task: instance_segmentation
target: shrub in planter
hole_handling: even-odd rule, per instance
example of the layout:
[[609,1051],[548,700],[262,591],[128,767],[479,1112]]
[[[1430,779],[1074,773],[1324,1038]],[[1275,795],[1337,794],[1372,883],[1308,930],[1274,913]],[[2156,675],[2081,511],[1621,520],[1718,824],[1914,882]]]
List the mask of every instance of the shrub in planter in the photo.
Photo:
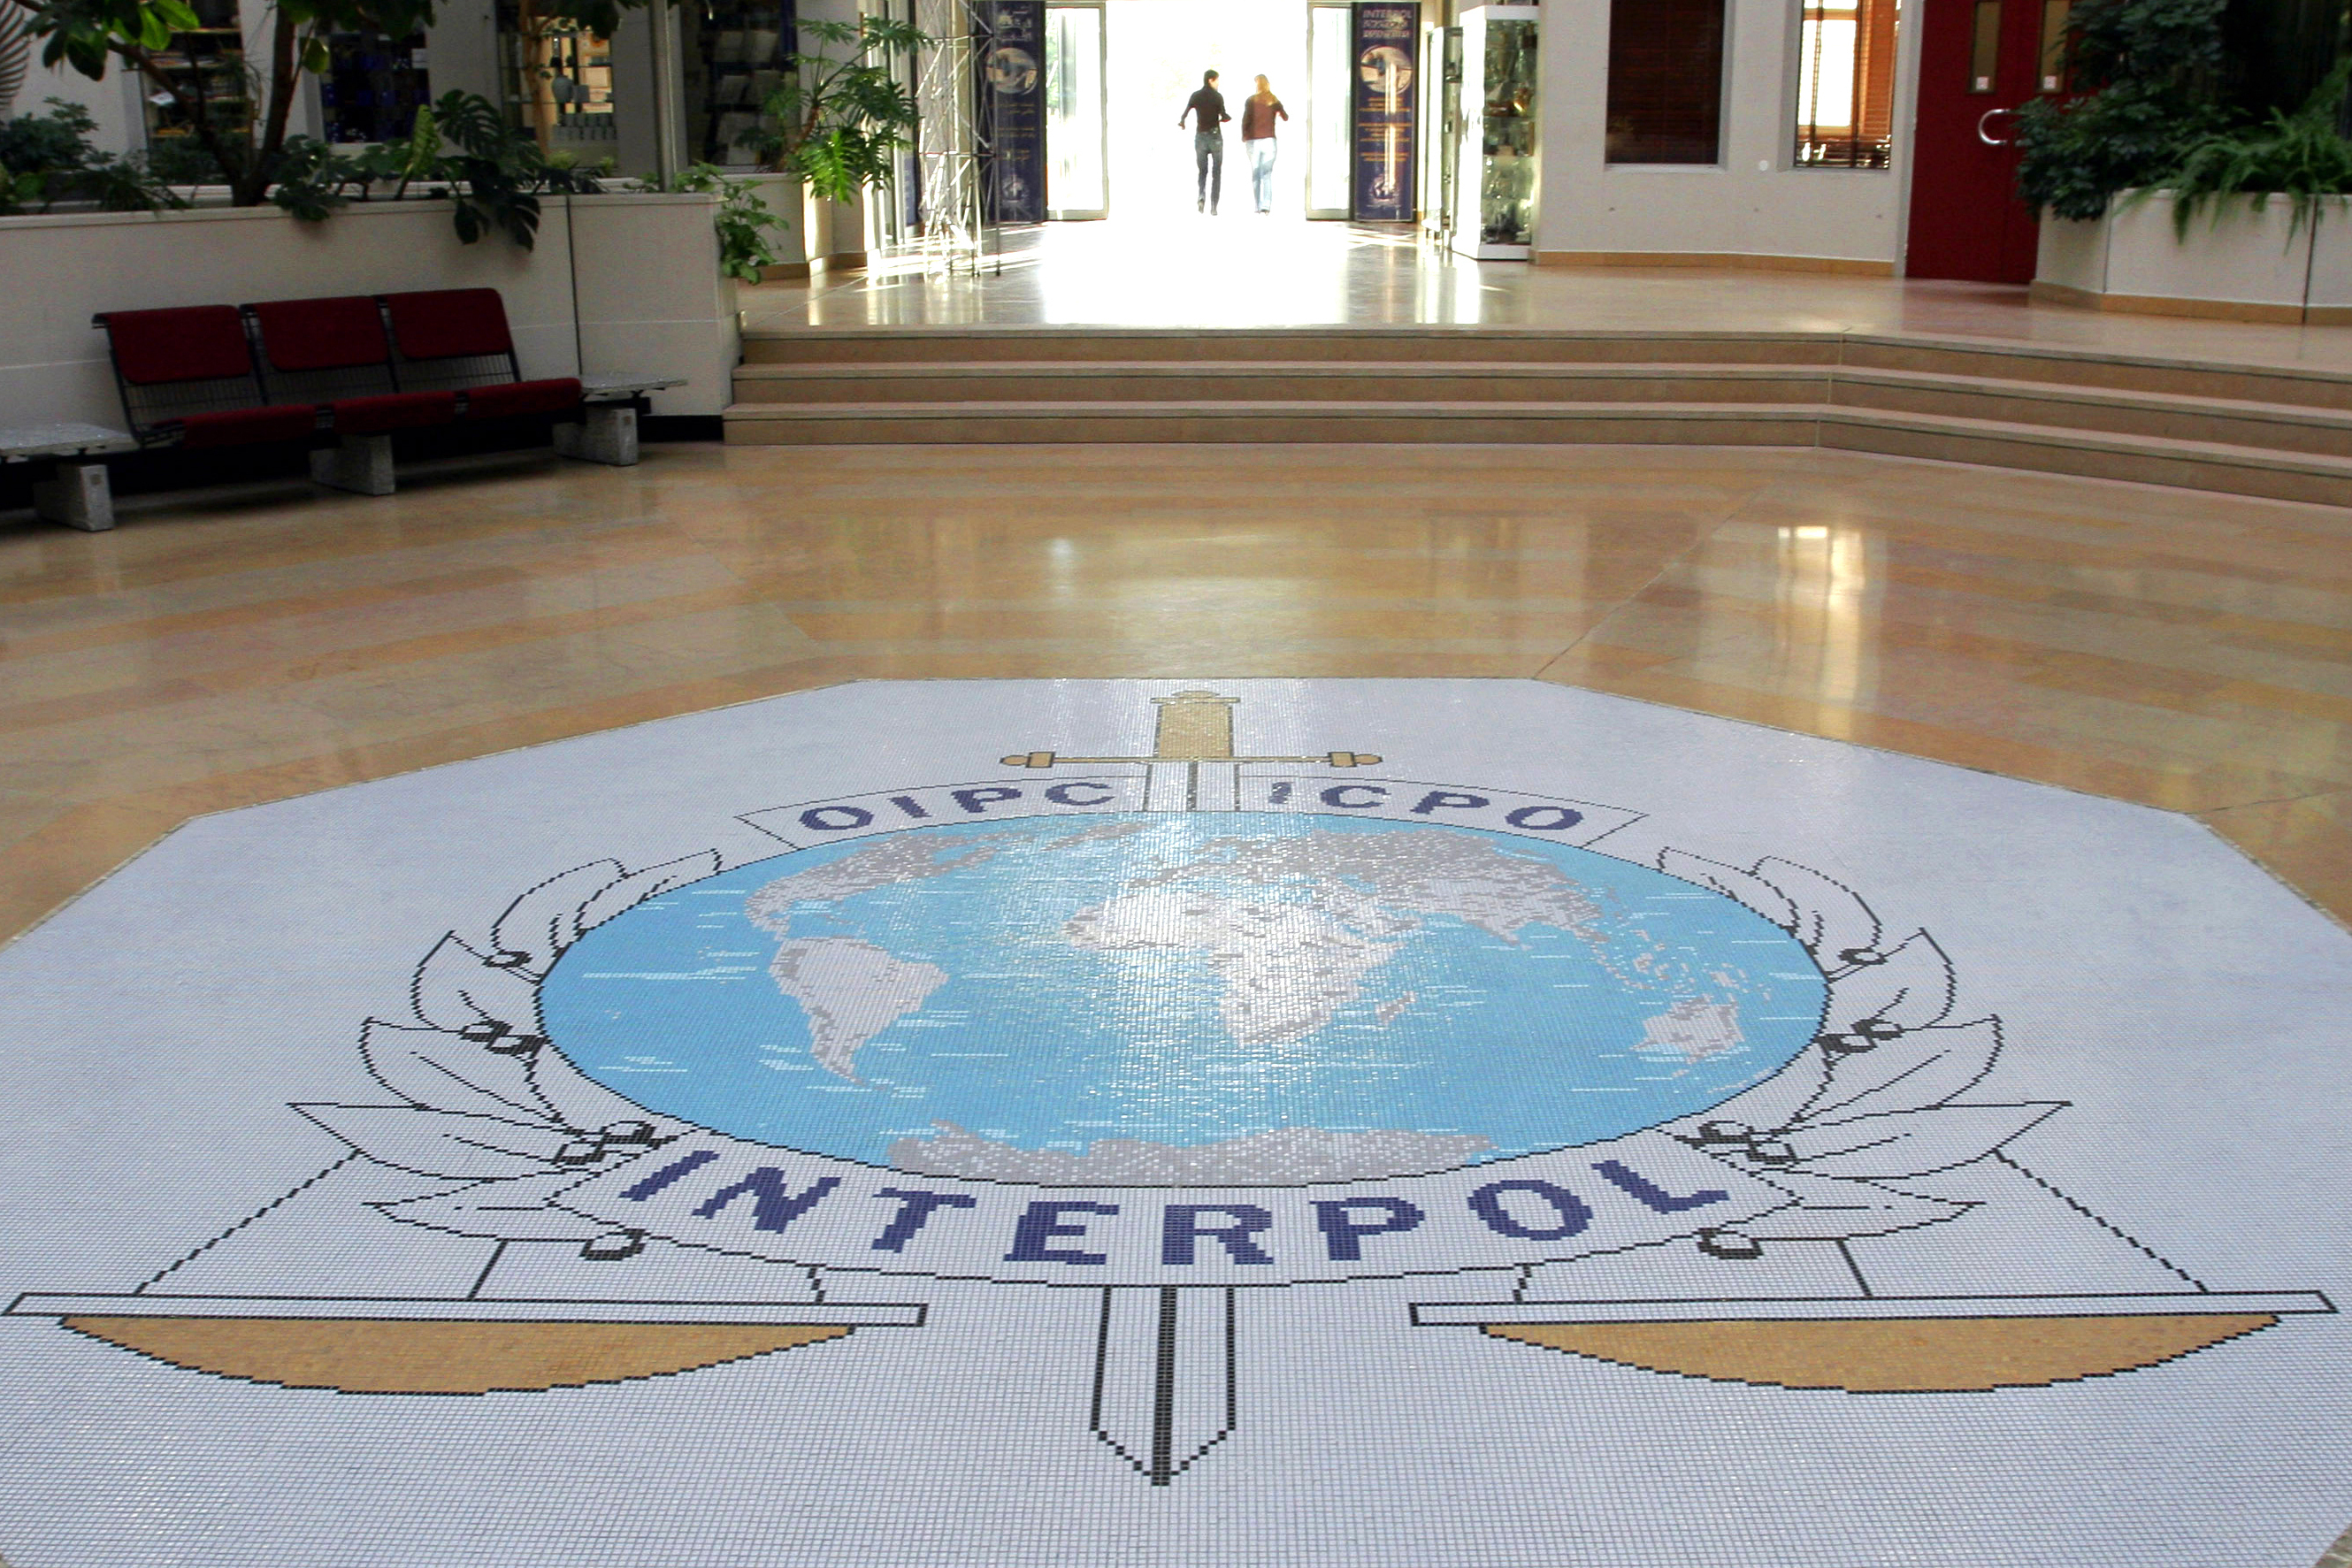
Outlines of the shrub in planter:
[[372,146],[356,155],[345,155],[307,138],[290,139],[273,172],[272,202],[300,218],[320,222],[352,200],[370,200],[382,183],[393,186],[387,199],[402,200],[413,185],[424,184],[430,195],[453,201],[453,224],[460,241],[470,245],[495,229],[526,250],[533,247],[541,218],[542,192],[594,193],[602,188],[594,174],[549,158],[530,135],[509,125],[493,103],[478,96],[453,90],[416,115],[414,130],[406,141]]
[[2019,193],[2029,205],[2074,220],[2097,219],[2118,192],[2154,185],[2179,168],[2189,149],[2221,129],[2226,118],[2216,99],[2223,59],[2222,16],[2226,0],[2089,0],[2074,8],[2070,20],[2066,71],[2076,98],[2039,98],[2021,108],[2015,136],[2021,153]]
[[722,201],[714,219],[720,250],[720,275],[755,284],[762,280],[762,268],[777,260],[766,234],[785,223],[751,187],[726,178],[724,172],[713,165],[698,162],[673,178],[668,187],[671,191],[719,194]]
[[21,115],[0,123],[0,214],[51,211],[58,202],[91,204],[108,211],[148,211],[185,205],[137,155],[122,156],[99,150],[93,142],[96,125],[85,108],[51,97],[46,115]]

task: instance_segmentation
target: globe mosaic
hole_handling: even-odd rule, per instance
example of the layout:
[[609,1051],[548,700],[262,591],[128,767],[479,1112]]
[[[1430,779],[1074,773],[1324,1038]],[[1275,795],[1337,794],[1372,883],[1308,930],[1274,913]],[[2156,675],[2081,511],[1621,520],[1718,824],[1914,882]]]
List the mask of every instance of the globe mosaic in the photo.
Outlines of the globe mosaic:
[[1307,1181],[1420,1173],[1604,1140],[1707,1110],[1783,1068],[1817,1033],[1826,985],[1790,934],[1720,894],[1626,861],[1540,839],[1417,822],[1301,814],[1157,812],[1014,819],[914,828],[783,853],[670,892],[598,927],[564,955],[541,988],[548,1036],[584,1073],[644,1106],[733,1136],[894,1169],[1047,1183]]

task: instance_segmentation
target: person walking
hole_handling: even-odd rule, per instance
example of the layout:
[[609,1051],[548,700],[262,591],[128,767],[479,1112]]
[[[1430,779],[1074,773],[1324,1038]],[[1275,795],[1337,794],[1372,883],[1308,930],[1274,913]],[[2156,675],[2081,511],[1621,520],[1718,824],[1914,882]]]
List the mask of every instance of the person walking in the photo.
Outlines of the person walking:
[[1216,85],[1220,74],[1212,68],[1203,73],[1202,86],[1191,96],[1176,124],[1181,129],[1189,116],[1193,122],[1197,185],[1196,208],[1215,216],[1221,198],[1223,153],[1223,124],[1231,120]]
[[1273,204],[1273,178],[1277,148],[1276,124],[1277,119],[1286,120],[1289,117],[1279,99],[1272,92],[1267,76],[1255,77],[1256,92],[1245,99],[1241,130],[1242,144],[1251,173],[1255,211],[1261,214],[1270,214]]

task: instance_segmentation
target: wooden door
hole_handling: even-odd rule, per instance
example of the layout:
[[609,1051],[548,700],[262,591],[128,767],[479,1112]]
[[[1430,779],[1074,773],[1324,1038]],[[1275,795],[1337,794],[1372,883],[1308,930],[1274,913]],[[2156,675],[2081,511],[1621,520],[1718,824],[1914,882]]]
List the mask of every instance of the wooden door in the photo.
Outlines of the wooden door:
[[1911,277],[2026,284],[2034,277],[2039,221],[2016,194],[2015,110],[2055,81],[2045,60],[2049,41],[2063,34],[2066,0],[1926,0],[1906,269]]

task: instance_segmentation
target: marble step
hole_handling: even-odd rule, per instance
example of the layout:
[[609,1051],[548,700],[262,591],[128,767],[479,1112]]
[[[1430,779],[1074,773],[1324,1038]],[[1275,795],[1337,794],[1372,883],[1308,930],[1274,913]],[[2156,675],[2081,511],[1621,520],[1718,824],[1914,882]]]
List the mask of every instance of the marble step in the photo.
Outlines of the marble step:
[[746,364],[1169,361],[1219,364],[1257,361],[1550,362],[1672,361],[1698,363],[1834,363],[1840,351],[1835,334],[1769,332],[1624,332],[1444,326],[1356,328],[1324,326],[1204,330],[1175,328],[989,326],[753,329],[742,334],[741,357]]
[[2352,506],[2352,458],[2110,432],[1832,404],[1550,402],[1162,402],[738,404],[726,411],[727,441],[738,444],[888,444],[1080,443],[1357,443],[1380,444],[1524,443],[1820,446],[2147,483],[2335,506]]
[[1832,371],[1827,366],[1684,363],[1570,364],[1495,362],[1336,361],[1304,360],[1210,364],[1150,361],[1067,363],[1034,361],[793,365],[746,364],[735,375],[735,399],[739,404],[769,403],[989,402],[1382,402],[1575,401],[1817,402],[1828,400]]
[[2352,411],[2243,399],[1913,371],[1841,367],[1830,375],[1828,402],[1840,407],[1924,414],[2352,458]]
[[2116,353],[2071,346],[1918,334],[1856,333],[1828,328],[1811,332],[1670,332],[1449,326],[1376,328],[1312,327],[1220,330],[1026,326],[884,327],[755,329],[743,335],[742,361],[751,365],[1095,364],[1378,363],[1773,365],[1941,373],[2352,411],[2352,371]]
[[1775,365],[1347,363],[1308,361],[1206,366],[1163,362],[746,365],[735,378],[738,404],[1103,402],[1624,402],[1836,404],[2352,456],[2352,412],[2259,402],[1906,371]]

